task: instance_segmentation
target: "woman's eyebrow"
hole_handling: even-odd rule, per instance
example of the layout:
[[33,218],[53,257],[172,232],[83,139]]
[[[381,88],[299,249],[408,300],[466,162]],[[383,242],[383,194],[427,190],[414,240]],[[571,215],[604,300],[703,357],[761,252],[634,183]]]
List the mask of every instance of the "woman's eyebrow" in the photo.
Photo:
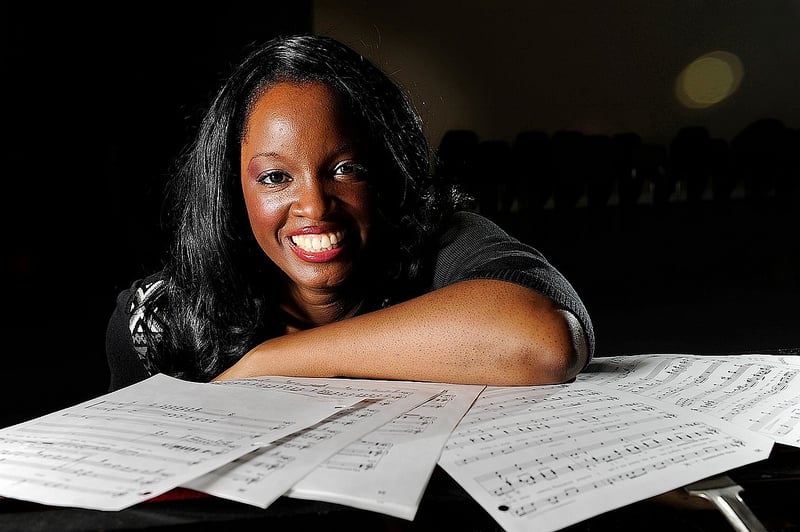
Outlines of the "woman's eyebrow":
[[250,161],[251,160],[261,157],[270,158],[281,158],[281,155],[277,152],[273,151],[270,151],[266,152],[258,152],[254,154],[250,157]]
[[338,154],[345,152],[356,152],[357,148],[356,144],[352,142],[346,142],[336,147],[332,152]]

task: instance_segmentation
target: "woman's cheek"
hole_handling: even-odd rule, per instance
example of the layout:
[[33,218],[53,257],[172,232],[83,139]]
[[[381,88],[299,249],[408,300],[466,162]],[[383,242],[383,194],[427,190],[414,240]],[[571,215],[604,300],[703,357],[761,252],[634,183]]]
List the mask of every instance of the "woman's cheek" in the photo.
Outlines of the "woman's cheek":
[[264,199],[264,197],[258,194],[249,194],[245,191],[245,204],[249,222],[251,229],[259,244],[263,247],[265,243],[265,238],[276,239],[277,224],[276,222],[278,210],[273,202]]

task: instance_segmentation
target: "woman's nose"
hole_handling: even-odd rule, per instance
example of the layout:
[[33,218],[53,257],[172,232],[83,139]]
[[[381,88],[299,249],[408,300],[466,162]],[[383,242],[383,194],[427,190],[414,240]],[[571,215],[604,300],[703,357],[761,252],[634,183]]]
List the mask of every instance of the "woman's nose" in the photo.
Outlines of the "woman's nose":
[[323,181],[315,178],[305,180],[298,188],[298,194],[296,200],[293,205],[293,215],[300,216],[310,219],[317,220],[323,219],[331,207],[332,202],[332,198]]

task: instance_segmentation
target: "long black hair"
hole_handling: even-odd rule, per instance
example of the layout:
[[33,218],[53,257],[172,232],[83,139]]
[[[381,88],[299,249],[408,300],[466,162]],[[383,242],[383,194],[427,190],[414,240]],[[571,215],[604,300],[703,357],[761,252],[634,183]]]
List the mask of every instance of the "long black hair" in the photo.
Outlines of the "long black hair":
[[252,234],[244,204],[239,173],[240,148],[248,115],[259,96],[277,82],[320,82],[331,88],[354,119],[360,138],[368,140],[367,153],[370,160],[368,182],[376,199],[381,230],[392,234],[391,245],[370,259],[378,265],[381,293],[366,309],[384,306],[416,295],[425,281],[426,262],[431,257],[428,248],[446,216],[468,199],[431,172],[431,155],[420,118],[406,93],[384,72],[354,50],[333,38],[314,35],[294,35],[251,46],[213,99],[200,124],[196,137],[179,157],[165,197],[165,214],[173,238],[162,274],[163,282],[144,303],[145,316],[159,333],[149,337],[148,357],[160,371],[191,380],[209,380],[241,357],[257,343],[283,333],[278,316],[279,272],[258,246]]

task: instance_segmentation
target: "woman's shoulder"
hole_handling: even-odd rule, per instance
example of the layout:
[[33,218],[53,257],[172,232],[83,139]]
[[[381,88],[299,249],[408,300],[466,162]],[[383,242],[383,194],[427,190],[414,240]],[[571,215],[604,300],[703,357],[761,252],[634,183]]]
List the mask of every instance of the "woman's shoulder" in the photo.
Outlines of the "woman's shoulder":
[[440,246],[449,244],[461,240],[468,240],[475,239],[482,241],[487,239],[492,241],[501,240],[517,241],[499,225],[482,214],[472,211],[461,210],[455,212],[449,216],[444,225],[439,242]]
[[445,226],[451,227],[481,225],[496,225],[491,220],[475,211],[463,210],[457,210],[451,214]]
[[[433,253],[432,272],[433,287],[439,287],[459,280],[498,275],[497,270],[510,268],[503,259],[519,257],[522,253],[538,260],[540,256],[536,250],[527,246],[509,234],[493,221],[479,213],[468,211],[456,211],[448,218]],[[514,267],[531,266],[526,263]]]

